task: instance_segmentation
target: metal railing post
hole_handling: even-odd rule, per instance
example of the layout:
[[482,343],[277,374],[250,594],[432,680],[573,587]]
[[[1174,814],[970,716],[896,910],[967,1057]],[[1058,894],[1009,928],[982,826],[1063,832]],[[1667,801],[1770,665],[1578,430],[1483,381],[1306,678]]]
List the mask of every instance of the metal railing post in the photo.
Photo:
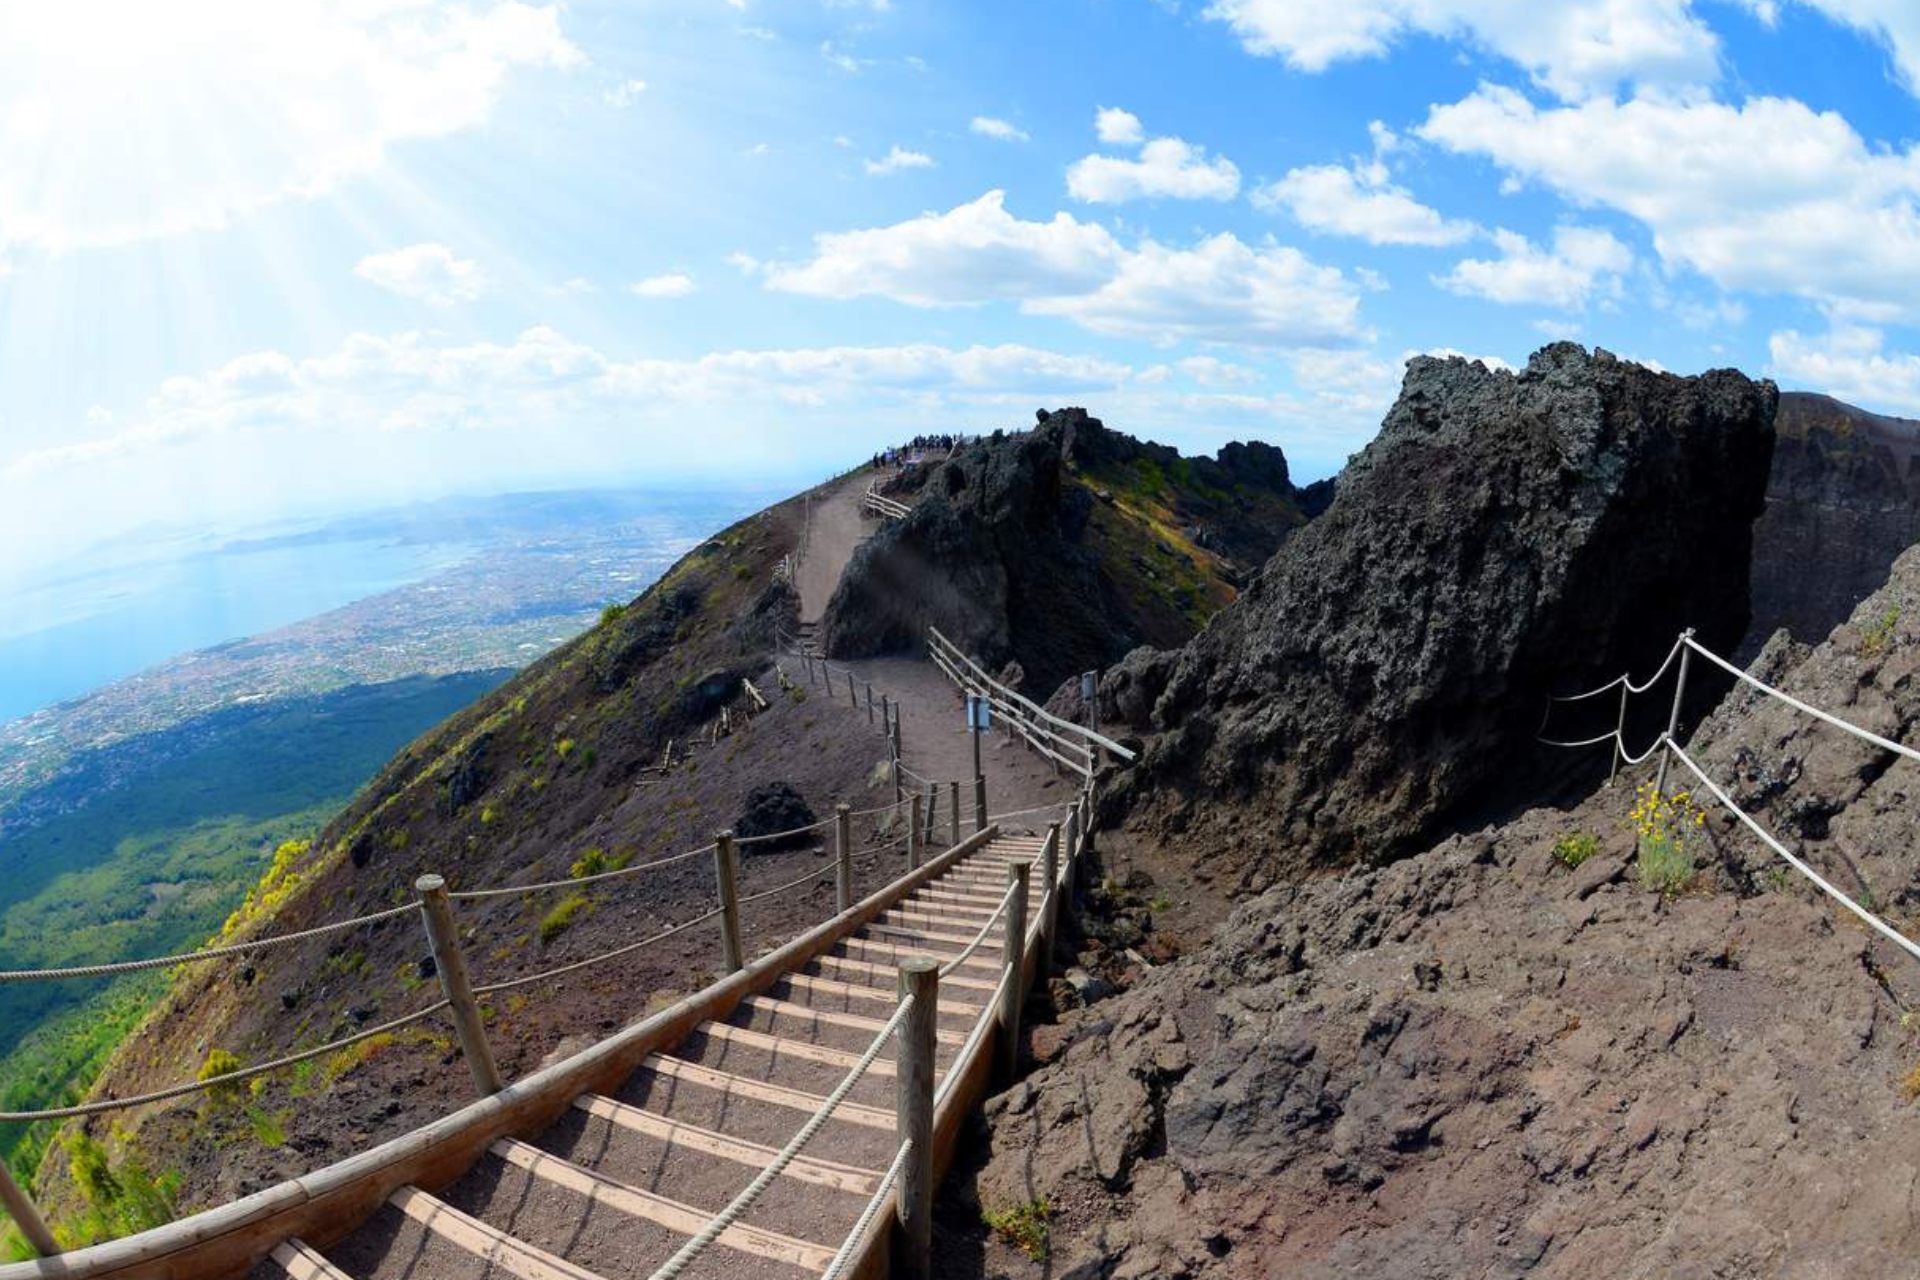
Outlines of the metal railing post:
[[1612,746],[1608,784],[1611,785],[1615,781],[1624,747],[1624,724],[1627,711],[1629,690],[1627,683],[1622,681],[1615,735]]
[[724,961],[727,973],[737,972],[744,967],[744,953],[740,924],[737,884],[738,874],[737,851],[734,834],[730,829],[717,833],[714,844],[714,858],[721,912],[720,918]]
[[1004,970],[1000,999],[996,1073],[1001,1087],[1009,1086],[1017,1076],[1020,1056],[1021,1012],[1025,994],[1023,980],[1027,898],[1030,881],[1031,860],[1017,859],[1008,862],[1008,882],[1017,888],[1008,901],[1002,943]]
[[1050,974],[1050,967],[1058,916],[1058,877],[1062,832],[1062,825],[1057,821],[1050,823],[1042,850],[1043,886],[1041,904],[1042,917],[1041,922],[1042,936],[1036,959],[1036,985],[1044,990]]
[[486,1096],[499,1092],[504,1083],[485,1034],[484,1025],[470,982],[445,881],[438,874],[425,874],[416,880],[416,890],[423,909],[423,918],[437,972],[446,997],[464,1057],[479,1095]]
[[951,841],[949,848],[961,844],[961,823],[960,782],[954,779],[950,784],[950,809],[949,818]]
[[[1675,741],[1679,725],[1689,669],[1690,649],[1687,644],[1694,634],[1693,628],[1688,628],[1681,633],[1681,652],[1675,692],[1666,737],[1669,743]],[[1656,793],[1665,796],[1665,781],[1670,760],[1670,753],[1664,750],[1660,753],[1660,760],[1656,781]]]
[[901,1166],[896,1198],[900,1248],[892,1273],[904,1280],[927,1280],[931,1275],[931,1237],[934,1182],[933,1162],[934,1082],[937,1041],[938,961],[924,958],[908,958],[898,967],[898,993],[902,1002],[910,997],[914,1003],[896,1032],[897,1128],[900,1142],[913,1144]]
[[0,1161],[0,1201],[23,1235],[40,1257],[51,1257],[61,1254],[62,1250],[37,1207],[13,1178],[6,1161]]
[[853,878],[851,836],[851,808],[847,803],[836,804],[836,913],[843,913],[849,910],[853,903]]
[[923,855],[922,842],[924,834],[923,829],[924,810],[923,799],[916,790],[911,798],[907,853],[907,868],[909,872],[916,870],[921,866]]

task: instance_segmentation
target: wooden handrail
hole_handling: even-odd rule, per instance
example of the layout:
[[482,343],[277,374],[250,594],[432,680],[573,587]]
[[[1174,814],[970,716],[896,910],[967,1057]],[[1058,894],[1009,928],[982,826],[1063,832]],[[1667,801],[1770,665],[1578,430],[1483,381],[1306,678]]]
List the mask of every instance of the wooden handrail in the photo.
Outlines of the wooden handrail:
[[974,673],[984,685],[998,691],[1008,699],[1024,708],[1034,716],[1064,730],[1066,734],[1048,733],[1057,740],[1066,740],[1068,734],[1083,740],[1073,745],[1096,744],[1125,761],[1136,759],[1134,753],[1116,742],[1083,726],[1054,715],[1027,697],[1007,687],[989,675],[970,657],[935,627],[929,624],[928,631],[936,643],[948,651]]

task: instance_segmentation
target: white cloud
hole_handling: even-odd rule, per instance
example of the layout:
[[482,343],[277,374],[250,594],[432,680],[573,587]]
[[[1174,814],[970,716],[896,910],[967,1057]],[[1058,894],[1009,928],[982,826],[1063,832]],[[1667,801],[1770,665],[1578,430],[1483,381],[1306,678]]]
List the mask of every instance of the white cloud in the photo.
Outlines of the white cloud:
[[824,40],[820,47],[820,55],[832,65],[848,74],[860,74],[869,63],[868,60],[858,58],[839,46],[833,40]]
[[817,236],[813,260],[800,264],[777,264],[769,271],[768,288],[825,297],[882,296],[921,307],[966,305],[1016,299],[1028,313],[1063,316],[1095,332],[1165,342],[1183,339],[1260,346],[1293,346],[1350,343],[1363,335],[1356,284],[1336,268],[1319,266],[1291,247],[1247,245],[1228,233],[1183,250],[1146,240],[1129,250],[1104,228],[1061,211],[1049,222],[1026,222],[1006,212],[1003,192],[994,191],[969,204],[889,226]]
[[813,260],[801,265],[776,264],[770,272],[769,287],[782,291],[838,298],[880,294],[916,306],[970,304],[1010,297],[1033,297],[1085,291],[1108,279],[1123,251],[1110,233],[1096,224],[1082,223],[1063,211],[1048,223],[1021,221],[1004,210],[1004,192],[995,190],[945,213],[931,213],[887,227],[817,235]]
[[1377,161],[1347,167],[1333,164],[1292,169],[1285,177],[1254,192],[1253,201],[1258,208],[1286,210],[1304,226],[1317,231],[1361,238],[1374,245],[1454,245],[1477,234],[1473,223],[1449,219],[1413,198],[1407,190],[1393,183],[1384,163]]
[[1873,327],[1838,324],[1825,336],[1806,336],[1792,329],[1774,333],[1769,341],[1770,373],[1781,380],[1806,386],[1862,406],[1912,416],[1920,413],[1920,354],[1885,351],[1883,332]]
[[933,157],[923,153],[904,149],[895,143],[886,155],[877,160],[869,159],[864,162],[865,171],[870,175],[886,175],[906,169],[934,167]]
[[1455,293],[1481,297],[1504,304],[1541,305],[1564,309],[1582,308],[1596,291],[1617,295],[1620,275],[1632,265],[1632,252],[1607,230],[1564,226],[1555,229],[1551,250],[1538,247],[1522,235],[1503,229],[1493,232],[1500,258],[1463,260],[1434,283]]
[[1143,141],[1144,135],[1140,120],[1133,114],[1121,108],[1097,108],[1095,120],[1096,134],[1101,142],[1118,145],[1133,145]]
[[597,286],[588,278],[575,276],[557,284],[544,287],[542,291],[550,296],[579,296],[597,293]]
[[636,79],[627,79],[604,93],[604,99],[608,105],[620,109],[630,106],[649,88],[644,80]]
[[683,297],[695,292],[697,285],[690,275],[676,272],[650,277],[634,283],[630,287],[630,291],[638,297],[654,299]]
[[1544,184],[1573,202],[1615,208],[1644,222],[1664,264],[1698,271],[1721,288],[1795,294],[1831,306],[1909,317],[1920,312],[1920,152],[1869,147],[1842,116],[1779,98],[1752,98],[1737,107],[1717,103],[1644,100],[1587,102],[1576,107],[1538,108],[1513,91],[1486,86],[1458,103],[1434,108],[1418,132],[1429,140],[1459,152],[1486,156],[1515,176]]
[[1137,160],[1091,154],[1071,164],[1066,177],[1070,195],[1087,203],[1122,203],[1136,198],[1158,198],[1229,200],[1239,191],[1240,174],[1236,166],[1225,157],[1206,158],[1205,148],[1192,145],[1178,138],[1157,138],[1145,144]]
[[393,251],[364,257],[354,268],[357,276],[393,293],[439,306],[448,306],[477,299],[485,289],[484,275],[474,261],[459,258],[446,246],[435,243],[424,243]]
[[931,344],[717,352],[695,359],[618,358],[546,328],[533,328],[504,343],[439,344],[418,334],[352,336],[335,350],[307,359],[271,350],[242,357],[203,374],[170,379],[119,425],[95,418],[83,442],[30,452],[0,462],[0,542],[9,548],[0,579],[73,553],[74,546],[156,520],[179,518],[178,493],[192,492],[197,517],[222,522],[417,500],[442,493],[700,473],[726,476],[746,460],[757,473],[817,469],[820,442],[876,440],[896,425],[902,410],[982,418],[981,410],[1075,399],[1132,381],[1132,367],[1120,361],[1017,345],[950,347]]
[[1363,337],[1358,295],[1351,282],[1336,268],[1317,265],[1290,246],[1250,247],[1230,234],[1219,234],[1188,249],[1173,249],[1148,240],[1121,259],[1117,273],[1093,292],[1081,296],[1031,299],[1023,307],[1032,313],[1062,315],[1095,332],[1159,342],[1186,340],[1275,347],[1342,345]]
[[1247,385],[1258,382],[1262,376],[1257,370],[1208,355],[1200,355],[1181,359],[1177,362],[1178,368],[1192,380],[1202,386],[1213,387],[1236,385]]
[[757,275],[766,269],[766,264],[754,256],[741,251],[733,251],[726,256],[726,262],[744,275],[751,276]]
[[511,3],[335,4],[328,0],[222,1],[149,5],[77,0],[69,4],[7,4],[0,61],[0,241],[57,250],[121,244],[219,226],[278,201],[318,196],[353,178],[376,171],[396,143],[457,133],[486,123],[515,69],[576,67],[584,56],[561,32],[559,7]]
[[[1711,84],[1718,76],[1718,42],[1705,23],[1691,12],[1689,0],[1343,0],[1342,4],[1300,3],[1296,0],[1213,0],[1203,16],[1229,24],[1249,53],[1280,57],[1297,70],[1319,72],[1339,61],[1384,55],[1395,43],[1419,35],[1459,39],[1518,64],[1543,85],[1568,100],[1610,94],[1622,83],[1676,90]],[[1835,4],[1862,4],[1874,0],[1830,0]]]
[[1000,141],[1026,142],[1030,140],[1030,135],[1009,122],[995,117],[975,116],[970,123],[970,132]]

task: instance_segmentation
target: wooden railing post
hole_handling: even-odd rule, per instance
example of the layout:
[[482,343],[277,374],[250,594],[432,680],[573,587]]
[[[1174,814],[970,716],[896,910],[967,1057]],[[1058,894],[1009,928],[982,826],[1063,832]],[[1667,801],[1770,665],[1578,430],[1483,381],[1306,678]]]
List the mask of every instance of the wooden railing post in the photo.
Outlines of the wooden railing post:
[[40,1257],[52,1257],[61,1253],[61,1248],[38,1209],[12,1176],[6,1161],[0,1161],[0,1200],[22,1234]]
[[931,1237],[934,1182],[933,1169],[934,1083],[937,1043],[938,961],[913,957],[902,962],[898,970],[898,995],[903,1001],[911,997],[913,1004],[896,1032],[897,1128],[900,1142],[913,1144],[901,1166],[896,1197],[900,1248],[891,1274],[906,1280],[927,1280],[931,1275]]
[[853,878],[851,836],[851,808],[847,803],[836,804],[836,913],[843,913],[849,910],[853,903]]
[[985,831],[987,825],[987,786],[984,774],[977,774],[974,781],[975,832]]
[[1063,855],[1070,869],[1074,860],[1079,838],[1080,818],[1080,805],[1077,799],[1074,806],[1070,808],[1066,819]]
[[922,798],[917,791],[911,797],[907,855],[907,868],[909,872],[916,870],[921,866],[923,856],[922,843],[924,834],[923,827],[924,808]]
[[1042,935],[1037,954],[1035,985],[1044,990],[1048,981],[1059,913],[1058,890],[1058,877],[1062,832],[1061,824],[1057,821],[1050,823],[1042,850],[1043,886],[1041,904],[1041,925]]
[[896,806],[906,798],[902,774],[898,735],[897,718],[893,730],[889,737],[889,756]]
[[937,810],[939,795],[939,785],[934,782],[928,782],[925,815],[925,826],[923,836],[923,848],[932,849],[937,838],[935,834]]
[[435,965],[463,1053],[477,1091],[484,1097],[498,1092],[504,1085],[485,1033],[484,1024],[472,989],[444,878],[435,874],[425,874],[416,880],[416,891],[423,908],[422,914]]
[[1015,859],[1008,862],[1008,881],[1011,886],[1017,886],[1009,901],[1004,919],[1003,947],[1004,975],[1000,994],[998,1051],[996,1072],[1000,1087],[1010,1086],[1017,1077],[1020,1055],[1021,1011],[1024,1000],[1024,946],[1026,935],[1026,909],[1032,862],[1028,859]]
[[737,972],[744,967],[744,953],[740,923],[737,886],[738,873],[737,854],[734,832],[727,830],[717,834],[714,844],[715,867],[721,911],[723,957],[727,973]]
[[1080,801],[1083,814],[1080,834],[1082,847],[1077,860],[1081,860],[1095,851],[1095,817],[1094,813],[1095,795],[1093,783],[1090,779]]
[[875,708],[872,687],[868,682],[865,686],[866,708],[870,726],[875,723]]
[[848,673],[848,685],[850,702],[855,709],[859,708],[859,699],[854,675],[850,670]]
[[890,735],[891,716],[889,696],[883,693],[881,700],[881,726],[884,734]]
[[950,784],[950,807],[949,818],[951,841],[950,847],[961,844],[961,823],[960,782],[954,779]]

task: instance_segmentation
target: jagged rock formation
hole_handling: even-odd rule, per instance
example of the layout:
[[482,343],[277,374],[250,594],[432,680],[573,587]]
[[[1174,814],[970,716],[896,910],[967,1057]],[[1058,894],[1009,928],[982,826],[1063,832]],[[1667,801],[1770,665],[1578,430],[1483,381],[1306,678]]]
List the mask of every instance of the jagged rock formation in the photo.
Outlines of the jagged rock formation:
[[1287,868],[1388,858],[1416,847],[1463,806],[1484,801],[1529,749],[1548,695],[1591,685],[1621,669],[1650,670],[1682,626],[1697,626],[1705,642],[1729,651],[1746,630],[1751,521],[1759,514],[1769,463],[1776,390],[1729,370],[1677,378],[1564,343],[1542,349],[1517,376],[1458,358],[1410,360],[1402,392],[1375,441],[1346,468],[1330,509],[1285,543],[1252,586],[1180,653],[1174,665],[1130,659],[1128,696],[1136,707],[1153,695],[1152,738],[1139,763],[1108,788],[1105,814],[1172,837],[1196,860],[1248,867],[1257,881]]
[[1082,408],[1043,413],[1034,431],[973,442],[908,486],[920,494],[909,517],[882,527],[854,557],[821,621],[819,636],[831,655],[853,658],[919,648],[933,623],[992,669],[1017,660],[1037,691],[1049,691],[1070,673],[1115,661],[1136,645],[1172,646],[1184,642],[1325,499],[1329,486],[1295,489],[1281,451],[1266,444],[1229,444],[1216,459],[1197,459],[1108,430]]
[[[1054,1207],[1052,1276],[1417,1280],[1432,1276],[1839,1277],[1904,1275],[1920,1237],[1908,1192],[1920,1170],[1910,1145],[1920,1033],[1908,1012],[1920,965],[1839,912],[1727,815],[1713,807],[1695,850],[1701,874],[1677,897],[1641,885],[1628,810],[1650,766],[1565,812],[1543,808],[1380,868],[1277,886],[1237,908],[1207,947],[1034,1035],[1049,1063],[989,1105],[993,1149],[971,1176],[972,1196],[989,1211],[1044,1198]],[[1920,905],[1911,834],[1920,818],[1919,768],[1739,688],[1691,737],[1702,764],[1826,875],[1904,924]],[[1754,672],[1815,704],[1904,742],[1920,733],[1920,548],[1898,560],[1889,583],[1814,651],[1777,637]],[[977,1237],[947,1244],[967,1267],[1027,1275],[1003,1248]],[[1599,852],[1572,870],[1555,860],[1554,843],[1575,831],[1596,836]]]
[[1781,395],[1776,448],[1765,513],[1754,528],[1753,625],[1743,653],[1755,653],[1776,628],[1785,627],[1801,642],[1816,643],[1849,615],[1856,604],[1884,583],[1894,558],[1920,539],[1920,422],[1869,413],[1825,396],[1803,393]]

